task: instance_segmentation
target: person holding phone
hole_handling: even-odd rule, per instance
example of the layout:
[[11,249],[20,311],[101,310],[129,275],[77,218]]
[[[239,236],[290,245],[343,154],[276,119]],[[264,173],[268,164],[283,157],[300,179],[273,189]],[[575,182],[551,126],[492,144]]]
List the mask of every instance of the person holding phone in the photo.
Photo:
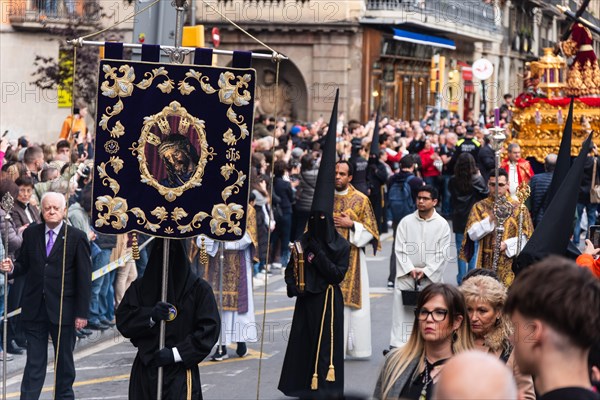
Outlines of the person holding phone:
[[[595,276],[600,279],[600,243],[596,242],[594,244],[591,239],[586,239],[585,242],[586,245],[584,249],[582,254],[577,257],[576,262],[579,266],[589,268]],[[595,238],[599,236],[600,232],[600,225],[594,225],[590,227],[590,238]]]
[[79,136],[84,143],[87,138],[88,129],[85,120],[88,110],[86,106],[80,107],[74,107],[72,115],[68,115],[63,122],[59,139],[65,139],[71,142]]

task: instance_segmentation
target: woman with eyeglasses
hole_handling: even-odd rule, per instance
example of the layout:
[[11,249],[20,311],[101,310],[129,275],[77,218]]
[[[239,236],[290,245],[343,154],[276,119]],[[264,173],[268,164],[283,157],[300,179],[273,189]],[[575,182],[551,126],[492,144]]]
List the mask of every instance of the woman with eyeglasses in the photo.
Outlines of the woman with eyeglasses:
[[373,397],[377,399],[396,399],[400,398],[425,400],[430,399],[438,376],[445,362],[455,354],[470,349],[474,347],[464,298],[456,287],[446,284],[435,283],[428,286],[419,294],[411,336],[405,346],[392,350],[387,356],[376,385]]
[[498,357],[513,373],[520,394],[519,399],[533,400],[536,398],[531,376],[521,374],[512,354],[513,347],[510,341],[510,337],[513,332],[513,326],[509,319],[502,312],[507,296],[507,291],[503,284],[493,278],[486,276],[475,276],[463,282],[460,289],[465,298],[472,331],[476,348],[480,349]]

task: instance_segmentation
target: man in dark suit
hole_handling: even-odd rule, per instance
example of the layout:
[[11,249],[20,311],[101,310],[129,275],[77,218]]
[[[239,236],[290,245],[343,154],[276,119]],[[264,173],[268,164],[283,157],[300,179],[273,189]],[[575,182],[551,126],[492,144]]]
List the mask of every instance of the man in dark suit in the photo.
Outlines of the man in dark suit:
[[[75,343],[75,329],[81,329],[86,326],[90,299],[91,273],[90,247],[85,233],[64,223],[66,207],[65,196],[55,192],[46,192],[41,200],[42,214],[45,223],[34,225],[25,230],[23,234],[23,243],[19,256],[14,264],[9,258],[2,261],[1,271],[10,273],[14,276],[27,276],[22,301],[22,321],[27,343],[27,360],[21,386],[21,399],[38,399],[44,383],[47,364],[48,335],[50,334],[55,350],[60,339],[58,358],[55,362],[56,376],[55,399],[75,399],[72,387],[75,377],[73,351]],[[63,258],[66,237],[66,258],[64,264],[64,288],[63,284]],[[63,296],[61,318],[61,296]]]

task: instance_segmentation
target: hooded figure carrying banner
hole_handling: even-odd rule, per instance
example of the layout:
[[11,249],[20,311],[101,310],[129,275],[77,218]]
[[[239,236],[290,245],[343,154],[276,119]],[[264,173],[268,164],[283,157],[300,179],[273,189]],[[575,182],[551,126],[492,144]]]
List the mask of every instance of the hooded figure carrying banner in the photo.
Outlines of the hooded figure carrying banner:
[[345,276],[349,261],[350,245],[335,229],[333,218],[336,123],[338,98],[337,94],[323,150],[323,154],[307,229],[298,242],[294,242],[291,259],[285,271],[285,279],[289,297],[297,297],[289,339],[278,388],[284,395],[303,398],[342,398],[344,385],[344,353],[343,349],[344,305],[340,284]]
[[[210,352],[218,338],[220,329],[220,320],[216,302],[211,287],[192,272],[182,242],[178,240],[172,240],[170,245],[167,302],[161,302],[163,239],[156,238],[144,275],[130,286],[116,312],[117,328],[124,337],[129,338],[138,351],[132,367],[129,388],[129,399],[156,399],[157,379],[158,366],[163,366],[163,386],[162,391],[164,399],[203,399],[198,365]],[[159,320],[166,320],[165,347],[159,351]]]

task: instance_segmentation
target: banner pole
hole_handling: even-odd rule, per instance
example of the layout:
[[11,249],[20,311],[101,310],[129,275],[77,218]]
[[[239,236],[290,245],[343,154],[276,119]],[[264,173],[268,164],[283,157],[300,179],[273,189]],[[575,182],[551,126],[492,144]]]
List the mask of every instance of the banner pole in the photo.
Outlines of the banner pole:
[[[161,294],[161,301],[165,303],[167,299],[168,277],[168,273],[169,265],[168,267],[169,257],[170,239],[164,239],[163,256],[162,281]],[[163,368],[162,366],[158,368],[157,379],[157,400],[161,400],[162,396],[163,376]],[[160,321],[159,342],[159,349],[165,348],[165,333],[166,323],[165,319]]]

